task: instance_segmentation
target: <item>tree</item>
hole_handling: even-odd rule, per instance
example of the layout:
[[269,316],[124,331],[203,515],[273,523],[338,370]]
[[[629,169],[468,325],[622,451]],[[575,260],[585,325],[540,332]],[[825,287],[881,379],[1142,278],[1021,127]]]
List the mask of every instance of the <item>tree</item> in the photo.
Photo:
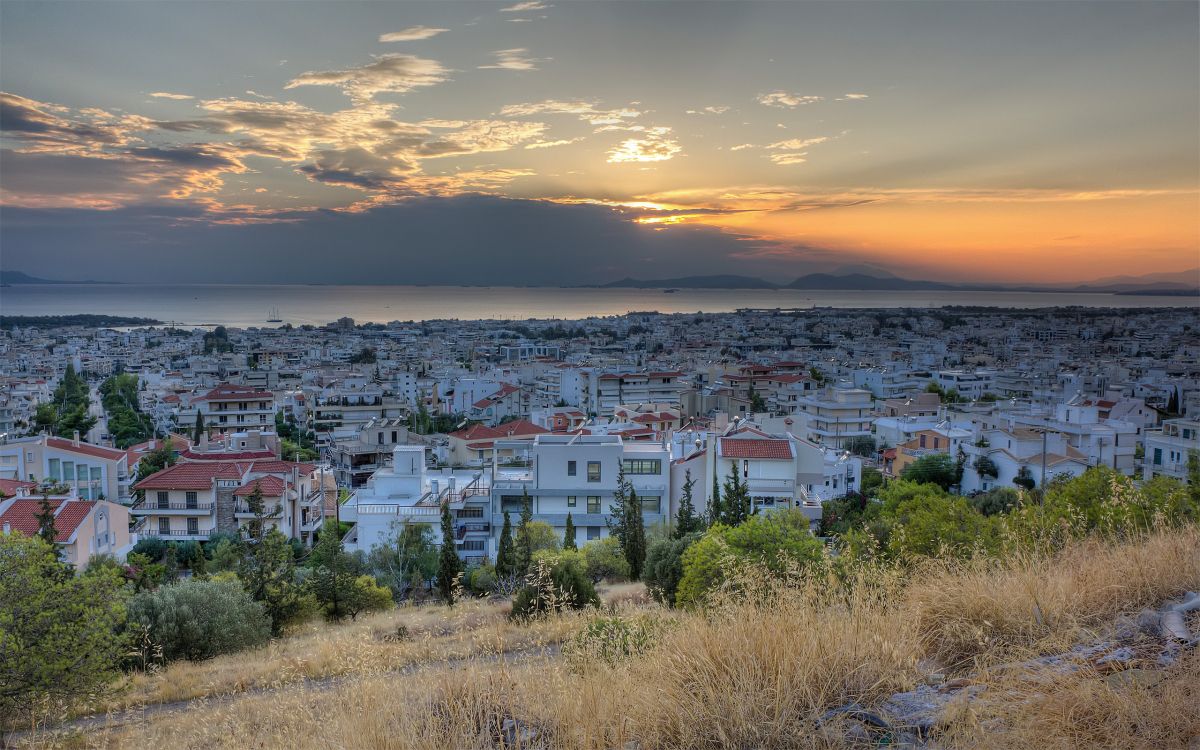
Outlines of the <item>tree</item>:
[[894,557],[963,557],[971,555],[977,550],[993,551],[1000,545],[997,525],[977,511],[964,498],[946,493],[943,489],[929,484],[916,484],[910,481],[898,481],[891,484],[883,494],[883,508],[881,516],[890,526],[886,546],[887,551]]
[[750,406],[752,413],[762,413],[767,411],[767,404],[760,394],[751,386],[749,390]]
[[496,564],[496,574],[498,579],[506,579],[518,574],[518,567],[513,540],[511,521],[509,512],[505,510],[503,525],[498,544]]
[[783,575],[796,564],[810,564],[822,560],[824,547],[809,531],[809,520],[798,509],[786,509],[767,514],[755,514],[737,527],[716,524],[682,553],[682,573],[676,593],[675,604],[682,606],[693,606],[703,603],[708,594],[740,566],[751,563],[761,565],[772,574]]
[[532,501],[528,493],[527,489],[523,489],[520,519],[516,535],[515,571],[517,575],[523,577],[529,573],[532,562],[533,552],[532,540],[530,536],[530,525],[532,521]]
[[1020,494],[1012,488],[1006,487],[996,487],[991,490],[972,497],[969,502],[976,510],[986,516],[993,516],[1009,512],[1020,505]]
[[558,534],[550,524],[542,521],[530,521],[527,532],[532,557],[536,557],[539,552],[544,550],[555,552],[561,548]]
[[673,607],[679,583],[683,575],[683,555],[689,546],[703,535],[698,531],[670,539],[660,539],[651,544],[648,550],[643,578],[651,594],[655,599],[669,607]]
[[455,598],[454,588],[458,577],[462,571],[462,567],[455,545],[455,539],[450,511],[448,503],[443,503],[441,518],[441,531],[442,537],[437,578],[437,586],[439,595],[448,606],[453,606]]
[[999,469],[994,460],[987,456],[981,455],[974,462],[973,467],[978,474],[982,477],[996,479],[999,474]]
[[188,580],[137,594],[129,603],[129,625],[143,629],[164,660],[186,659],[196,661],[265,644],[271,636],[271,622],[261,602],[255,601],[236,581],[226,580],[212,581]]
[[1032,491],[1036,485],[1036,481],[1033,477],[1029,467],[1022,465],[1013,479],[1013,483],[1026,491]]
[[855,455],[863,457],[870,457],[876,454],[876,441],[872,436],[860,436],[849,437],[845,442],[845,449]]
[[634,489],[625,477],[623,464],[618,473],[617,486],[610,509],[611,518],[607,521],[610,533],[618,539],[624,556],[629,565],[631,579],[639,580],[645,560],[646,544],[644,522],[641,504]]
[[278,529],[272,528],[260,539],[247,541],[248,551],[239,561],[238,576],[246,589],[256,601],[262,602],[272,622],[272,635],[279,635],[285,626],[310,610],[311,598],[306,601],[304,593],[296,583],[294,551],[287,538]]
[[877,469],[869,467],[864,467],[862,471],[860,492],[867,497],[873,497],[878,489],[882,487],[883,483],[883,479],[881,471]]
[[175,464],[177,459],[172,443],[168,439],[163,441],[153,449],[143,454],[136,465],[139,478],[144,478]]
[[373,575],[391,590],[394,598],[404,598],[412,590],[424,585],[436,575],[438,566],[438,552],[432,540],[432,531],[428,525],[405,523],[399,526],[399,533],[394,532],[397,524],[393,523],[394,542],[373,546],[367,557],[367,564]]
[[55,513],[54,509],[50,504],[48,494],[44,493],[39,503],[39,511],[35,517],[39,526],[38,536],[48,543],[52,545],[57,541],[58,532],[55,523]]
[[308,560],[313,572],[307,582],[326,618],[331,621],[339,621],[350,613],[348,608],[352,588],[359,573],[358,567],[345,550],[341,538],[340,531],[336,519],[326,519]]
[[582,556],[578,551],[540,557],[529,577],[529,583],[516,593],[510,617],[517,619],[525,619],[568,609],[581,609],[591,606],[598,606],[600,602],[592,582],[586,574]]
[[255,481],[253,488],[246,498],[246,504],[247,512],[252,515],[243,528],[250,539],[256,542],[262,540],[267,530],[271,528],[268,522],[280,517],[280,509],[267,511],[260,482]]
[[723,498],[724,524],[728,526],[737,526],[746,520],[750,514],[750,498],[747,486],[742,482],[736,461],[730,461],[730,473],[724,485]]
[[86,575],[76,576],[69,566],[59,562],[54,546],[39,538],[10,533],[0,535],[0,742],[4,731],[35,717],[39,709],[65,707],[111,683],[119,674],[119,665],[127,646],[119,631],[125,620],[125,582],[114,566],[98,566]]
[[619,542],[614,535],[586,542],[582,550],[588,575],[595,584],[605,580],[621,580],[628,579],[630,574],[629,565],[625,558]]
[[680,505],[673,534],[675,538],[682,538],[703,530],[705,524],[696,514],[693,497],[694,482],[688,469],[685,473],[685,480],[682,490]]
[[714,467],[712,482],[711,494],[709,503],[708,524],[710,526],[721,521],[723,513],[719,486],[718,481],[717,472]]
[[564,550],[568,549],[573,550],[577,550],[576,535],[576,530],[573,521],[572,514],[568,511],[562,547]]
[[901,473],[901,478],[919,484],[933,484],[945,490],[955,484],[957,469],[954,458],[948,453],[933,453],[921,457],[905,467]]

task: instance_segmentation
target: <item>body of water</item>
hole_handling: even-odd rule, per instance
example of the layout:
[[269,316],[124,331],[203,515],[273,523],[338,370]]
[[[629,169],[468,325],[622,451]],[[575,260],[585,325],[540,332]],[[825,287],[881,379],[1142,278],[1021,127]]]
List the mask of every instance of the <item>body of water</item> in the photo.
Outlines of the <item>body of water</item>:
[[666,313],[727,312],[742,308],[805,308],[812,307],[865,308],[934,307],[965,305],[1018,308],[1065,306],[1106,307],[1196,307],[1196,297],[1148,296],[1083,293],[896,291],[718,290],[681,289],[671,294],[658,289],[533,288],[490,287],[261,285],[15,285],[0,289],[0,315],[101,314],[152,318],[183,325],[266,326],[270,311],[277,310],[281,320],[294,324],[324,324],[346,315],[361,323],[440,319],[506,319],[551,318],[574,319],[654,310]]

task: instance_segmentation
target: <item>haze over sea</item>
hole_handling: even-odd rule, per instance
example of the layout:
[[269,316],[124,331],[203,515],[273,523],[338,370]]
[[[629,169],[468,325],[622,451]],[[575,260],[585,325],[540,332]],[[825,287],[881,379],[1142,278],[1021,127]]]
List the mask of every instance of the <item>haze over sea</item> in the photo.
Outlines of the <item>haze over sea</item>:
[[551,318],[574,319],[654,310],[665,313],[727,312],[746,307],[822,307],[857,308],[939,307],[960,305],[1021,308],[1064,306],[1105,307],[1195,307],[1195,297],[1079,293],[900,291],[855,291],[683,289],[668,294],[660,289],[515,287],[264,285],[161,285],[139,284],[101,285],[56,284],[52,285],[15,285],[0,289],[0,315],[28,315],[100,314],[141,317],[187,325],[266,326],[269,312],[277,310],[279,319],[292,324],[323,324],[347,315],[359,322],[379,322],[440,319],[506,319]]

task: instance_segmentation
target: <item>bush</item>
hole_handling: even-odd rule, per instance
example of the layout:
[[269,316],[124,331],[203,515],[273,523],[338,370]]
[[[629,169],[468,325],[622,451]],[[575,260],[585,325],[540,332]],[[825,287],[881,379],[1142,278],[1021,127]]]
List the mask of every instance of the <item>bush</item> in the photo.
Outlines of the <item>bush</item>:
[[468,589],[477,596],[489,596],[494,592],[497,582],[495,568],[489,564],[484,564],[471,569],[464,577]]
[[1014,489],[1006,487],[998,487],[970,498],[970,504],[978,511],[986,516],[991,516],[1009,512],[1017,508],[1020,504],[1020,494]]
[[935,484],[943,489],[947,489],[959,481],[957,464],[954,458],[947,453],[935,453],[920,457],[915,461],[904,468],[901,474],[903,479],[920,484]]
[[569,663],[581,665],[593,660],[614,664],[645,652],[657,641],[664,625],[661,620],[643,615],[628,617],[614,615],[595,617],[564,646],[564,653]]
[[700,539],[687,548],[682,557],[683,573],[674,599],[677,605],[693,606],[703,603],[711,591],[721,584],[740,563],[760,563],[772,574],[782,574],[796,564],[810,564],[822,560],[824,547],[821,542],[810,534],[808,520],[800,510],[788,509],[752,516],[738,527],[715,524]]
[[586,568],[582,555],[577,552],[566,551],[552,557],[542,555],[534,562],[534,570],[527,579],[527,584],[516,593],[510,617],[514,619],[530,618],[568,609],[581,609],[591,606],[598,606],[600,602],[592,582],[586,574]]
[[128,611],[130,626],[146,628],[151,643],[160,650],[163,660],[185,659],[199,660],[258,646],[267,642],[271,634],[271,622],[262,604],[253,600],[241,586],[231,582],[190,580],[161,587],[155,591],[138,594],[130,601]]
[[604,580],[616,581],[628,579],[630,572],[629,565],[623,554],[619,541],[616,537],[611,536],[587,542],[582,549],[586,564],[588,574],[594,584]]
[[690,545],[702,537],[702,533],[694,533],[679,539],[662,539],[654,541],[648,549],[643,578],[652,596],[660,602],[668,606],[674,606],[676,593],[680,581],[683,575],[683,555]]
[[147,537],[138,541],[130,551],[130,554],[136,554],[145,555],[152,564],[162,560],[166,553],[167,543],[160,538],[156,537]]

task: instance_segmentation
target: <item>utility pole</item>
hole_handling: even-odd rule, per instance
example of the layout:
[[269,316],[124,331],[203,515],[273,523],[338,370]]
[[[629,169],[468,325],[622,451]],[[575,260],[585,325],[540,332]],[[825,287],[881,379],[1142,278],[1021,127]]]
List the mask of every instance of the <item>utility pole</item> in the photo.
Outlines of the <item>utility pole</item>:
[[1045,497],[1045,491],[1047,464],[1047,449],[1048,429],[1044,427],[1043,434],[1041,464],[1041,473],[1040,484],[1041,488],[1040,499],[1040,504],[1044,505]]

